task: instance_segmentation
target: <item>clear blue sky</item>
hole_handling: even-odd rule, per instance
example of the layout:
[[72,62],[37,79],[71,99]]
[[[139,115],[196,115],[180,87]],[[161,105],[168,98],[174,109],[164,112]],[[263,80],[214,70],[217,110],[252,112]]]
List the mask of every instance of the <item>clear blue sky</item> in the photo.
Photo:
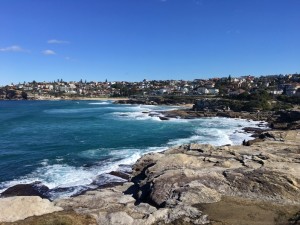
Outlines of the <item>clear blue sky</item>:
[[300,0],[0,0],[0,85],[33,80],[42,81],[50,81],[62,78],[67,81],[85,79],[89,80],[104,81],[107,77],[109,81],[118,80],[139,81],[143,79],[190,79],[228,76],[279,74],[300,72]]

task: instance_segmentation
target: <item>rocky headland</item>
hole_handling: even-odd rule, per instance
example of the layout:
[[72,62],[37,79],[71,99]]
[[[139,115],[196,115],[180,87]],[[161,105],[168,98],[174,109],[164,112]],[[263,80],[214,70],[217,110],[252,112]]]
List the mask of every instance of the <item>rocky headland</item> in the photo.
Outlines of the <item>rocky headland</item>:
[[115,101],[115,104],[130,104],[153,105],[178,105],[183,106],[177,110],[163,112],[163,116],[158,115],[154,112],[149,112],[149,116],[158,116],[160,120],[167,120],[171,118],[177,118],[190,119],[206,117],[218,117],[237,118],[258,121],[264,121],[268,122],[270,127],[274,129],[286,130],[295,129],[300,129],[300,111],[297,107],[289,110],[261,110],[253,107],[252,110],[243,111],[242,109],[250,103],[246,101],[238,101],[229,99],[215,98],[199,98],[191,96],[174,96],[172,97],[153,97],[134,99],[121,100]]
[[[28,185],[17,185],[3,192],[0,199],[0,225],[6,225],[10,224],[21,225],[30,224],[34,225],[67,224],[105,224],[109,225],[120,224],[128,225],[189,224],[232,224],[236,225],[245,224],[300,224],[300,112],[296,110],[290,111],[278,111],[236,112],[229,110],[213,110],[201,109],[193,107],[193,109],[182,109],[160,113],[146,112],[151,116],[157,116],[162,120],[176,118],[225,117],[267,121],[272,129],[256,128],[243,128],[247,132],[251,132],[256,139],[249,141],[245,141],[239,145],[214,146],[194,143],[174,147],[160,153],[152,153],[142,156],[132,167],[132,173],[114,171],[109,174],[121,178],[122,182],[115,182],[70,198],[58,199],[52,202],[46,199],[47,188],[38,182]],[[131,103],[126,101],[121,103]]]
[[260,141],[254,142],[249,146],[240,145],[236,146],[215,146],[199,144],[191,144],[173,147],[162,153],[151,153],[143,156],[133,166],[133,171],[128,181],[121,184],[91,191],[75,197],[47,202],[39,197],[13,197],[0,199],[1,224],[124,224],[128,225],[145,224],[299,224],[300,220],[300,130],[274,130],[265,132],[260,135]]

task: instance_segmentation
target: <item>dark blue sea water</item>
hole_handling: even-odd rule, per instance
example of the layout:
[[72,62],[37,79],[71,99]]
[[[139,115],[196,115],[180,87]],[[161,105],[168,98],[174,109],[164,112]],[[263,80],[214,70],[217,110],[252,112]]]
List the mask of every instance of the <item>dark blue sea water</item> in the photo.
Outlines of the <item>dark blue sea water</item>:
[[[207,143],[218,145],[229,144],[240,144],[243,139],[249,139],[247,135],[240,130],[247,126],[257,126],[258,122],[223,118],[207,118],[191,120],[179,119],[173,119],[166,121],[162,121],[157,117],[149,116],[149,113],[159,114],[163,110],[170,110],[176,107],[158,106],[128,105],[116,105],[109,101],[0,101],[0,192],[16,184],[40,181],[50,188],[65,187],[77,187],[89,186],[98,175],[114,170],[118,170],[120,164],[132,164],[142,155],[148,152],[162,151],[171,146],[192,142]],[[59,193],[63,195],[70,195],[70,193]],[[112,179],[110,176],[105,179]]]

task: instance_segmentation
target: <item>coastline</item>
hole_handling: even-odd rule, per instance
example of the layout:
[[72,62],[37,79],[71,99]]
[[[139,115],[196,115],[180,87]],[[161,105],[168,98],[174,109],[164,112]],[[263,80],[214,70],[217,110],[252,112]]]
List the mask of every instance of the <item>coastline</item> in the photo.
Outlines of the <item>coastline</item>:
[[[151,147],[145,152],[140,154],[139,158],[135,157],[128,161],[125,157],[126,164],[123,163],[114,165],[114,169],[112,168],[94,177],[90,185],[86,184],[79,188],[78,193],[75,191],[71,191],[71,196],[67,193],[66,197],[71,197],[84,194],[86,191],[90,191],[95,189],[123,183],[127,180],[130,174],[127,173],[128,167],[132,167],[135,162],[145,154],[162,153],[166,151],[170,148],[172,148],[182,144],[193,142],[190,137],[175,139],[174,143],[167,143],[163,146]],[[20,195],[36,195],[48,199],[52,201],[63,197],[64,195],[59,197],[50,195],[47,194],[51,192],[55,193],[57,188],[58,193],[64,189],[68,192],[68,189],[72,190],[72,186],[60,189],[59,187],[50,189],[41,181],[37,181],[31,180],[30,182],[26,181],[18,183],[16,182],[11,186],[1,189],[0,197],[8,197]],[[263,121],[259,121],[259,123],[249,124],[250,120],[234,118],[243,121],[247,122],[247,126],[240,125],[231,130],[226,136],[225,141],[219,140],[217,145],[220,146],[223,141],[223,145],[240,145],[245,139],[250,141],[254,139],[254,135],[259,132],[267,130],[268,128],[267,124]],[[142,114],[152,119],[152,117],[163,122],[165,120],[179,120],[183,119],[192,122],[195,117],[190,117],[174,118],[173,116],[169,117],[168,113],[175,111],[188,110],[189,108],[185,108],[186,105],[181,106],[175,105],[181,108],[177,110],[163,111],[143,111]],[[101,179],[107,179],[105,175],[112,175],[113,177],[102,184]],[[94,183],[97,187],[88,187]],[[224,121],[222,122],[226,123],[228,122]]]
[[0,99],[1,102],[1,100],[4,101],[48,101],[73,100],[91,101],[95,100],[96,101],[107,101],[109,100],[114,101],[123,100],[127,100],[130,98],[122,97],[102,97],[104,98],[100,97],[91,98],[87,97],[73,97],[75,98],[66,97],[60,98],[40,96],[40,97],[33,99]]
[[[290,131],[273,131],[267,133],[275,132],[277,138],[261,138],[261,141],[255,142],[250,147],[238,146],[226,146],[214,147],[209,145],[191,144],[179,146],[175,146],[162,152],[156,153],[150,153],[143,156],[133,165],[133,172],[131,176],[131,180],[122,184],[113,184],[103,188],[90,191],[68,199],[58,199],[53,202],[53,207],[60,207],[64,210],[62,212],[49,214],[48,217],[66,214],[68,216],[83,218],[87,215],[92,218],[90,224],[154,224],[158,223],[165,224],[171,224],[186,221],[191,221],[184,224],[206,224],[210,221],[219,219],[216,212],[212,209],[215,208],[220,213],[222,204],[230,204],[240,212],[243,208],[239,202],[243,202],[251,208],[252,208],[254,213],[265,204],[273,204],[276,209],[281,213],[284,211],[283,206],[290,209],[281,219],[285,220],[292,218],[295,213],[300,212],[299,204],[295,204],[290,201],[290,197],[281,201],[268,197],[262,200],[263,193],[257,198],[244,193],[237,195],[226,195],[219,189],[217,181],[214,188],[205,183],[199,183],[199,176],[195,179],[190,180],[191,177],[190,170],[200,170],[200,165],[206,169],[205,173],[209,179],[220,179],[216,176],[210,177],[211,173],[210,169],[217,167],[218,169],[222,168],[226,170],[233,169],[235,173],[246,174],[238,172],[239,167],[231,162],[231,157],[248,169],[256,171],[260,169],[259,165],[267,165],[268,158],[254,158],[259,156],[258,151],[267,145],[271,143],[273,148],[269,154],[277,148],[283,148],[296,143],[299,144],[299,130],[293,131],[294,135],[286,134],[294,137],[296,142],[292,144],[289,136],[287,141],[283,141],[284,134]],[[162,177],[167,176],[168,180],[164,178],[161,182],[166,185],[167,189],[159,184],[158,187],[145,190],[147,183],[155,184],[156,181],[152,180],[156,169],[150,170],[153,165],[159,165],[159,173],[163,173]],[[183,191],[179,180],[174,183],[174,176],[184,180],[190,184]],[[173,199],[168,193],[171,191],[186,196],[188,200],[183,200],[176,197]],[[23,221],[21,219],[17,224],[25,224],[29,221],[33,222],[47,216],[33,217]],[[299,182],[297,176],[290,178],[291,182],[296,188]],[[255,152],[250,158],[242,156],[250,154]],[[199,199],[195,202],[190,203],[188,202],[195,198]],[[195,196],[195,191],[201,193],[201,196]],[[270,214],[270,210],[265,210],[266,215]],[[112,217],[116,217],[120,220],[116,222]],[[298,212],[289,208],[296,207]],[[95,210],[101,213],[96,215],[94,214]],[[185,170],[183,178],[180,174]],[[274,217],[279,216],[272,211]],[[174,185],[181,187],[174,189]],[[296,192],[296,199],[300,199]],[[162,171],[168,171],[167,175]],[[225,156],[220,153],[225,152]],[[174,214],[173,218],[169,215]],[[273,177],[278,174],[272,174]],[[281,192],[275,195],[281,195]],[[187,176],[189,179],[185,180]],[[207,212],[208,216],[204,214]]]
[[[300,203],[300,196],[299,187],[300,179],[297,175],[299,171],[299,160],[297,156],[298,147],[300,143],[300,130],[284,131],[273,130],[267,132],[273,136],[255,143],[251,146],[222,146],[218,147],[200,144],[189,144],[171,148],[163,152],[146,154],[139,159],[134,165],[130,181],[124,183],[90,191],[78,196],[64,199],[58,199],[51,203],[52,207],[56,207],[53,213],[18,221],[14,223],[19,225],[30,224],[45,224],[40,221],[52,219],[60,221],[68,218],[72,220],[89,220],[89,224],[199,224],[240,224],[242,220],[244,224],[295,224],[299,221]],[[36,202],[35,206],[39,207],[41,203]],[[24,206],[20,206],[19,211]]]

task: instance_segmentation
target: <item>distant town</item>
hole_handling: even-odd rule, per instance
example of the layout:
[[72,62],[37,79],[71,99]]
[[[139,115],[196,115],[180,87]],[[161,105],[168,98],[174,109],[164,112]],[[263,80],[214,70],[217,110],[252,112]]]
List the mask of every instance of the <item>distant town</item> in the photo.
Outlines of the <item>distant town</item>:
[[191,81],[181,80],[145,80],[138,82],[116,81],[115,82],[109,81],[97,82],[99,81],[64,81],[60,79],[50,82],[46,82],[34,81],[8,85],[0,87],[0,99],[4,100],[21,99],[39,100],[40,99],[62,99],[85,98],[103,98],[116,97],[159,96],[171,95],[172,96],[237,96],[245,93],[252,94],[262,90],[276,96],[280,95],[300,97],[300,74],[296,73],[295,74],[279,75],[270,75],[257,77],[249,75],[250,76],[232,77],[230,74],[229,77],[205,79],[195,79]]

